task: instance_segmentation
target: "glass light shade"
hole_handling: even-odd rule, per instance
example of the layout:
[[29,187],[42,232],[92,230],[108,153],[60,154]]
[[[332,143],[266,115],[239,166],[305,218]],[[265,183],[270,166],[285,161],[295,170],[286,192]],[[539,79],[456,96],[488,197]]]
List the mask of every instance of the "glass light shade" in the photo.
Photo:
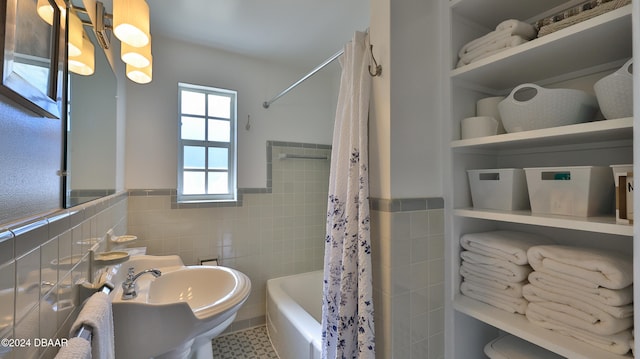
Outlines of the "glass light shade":
[[79,56],[81,54],[83,47],[83,35],[84,31],[81,19],[75,13],[71,12],[69,14],[69,21],[68,44],[68,53],[69,57],[75,56]]
[[[47,23],[50,25],[53,25],[53,18],[54,14],[53,9],[48,0],[38,0],[36,7],[38,15]],[[66,6],[63,0],[55,0],[56,3],[61,13],[62,19],[64,19],[66,12]]]
[[53,17],[54,15],[53,8],[50,4],[48,0],[38,0],[37,3],[37,7],[36,5],[38,15],[47,23],[50,25],[54,24],[53,23]]
[[80,75],[88,76],[93,74],[95,70],[95,48],[89,38],[85,38],[83,42],[83,48],[81,54],[77,56],[69,56],[68,61],[68,70]]
[[146,84],[152,81],[152,63],[146,67],[140,68],[127,64],[126,67],[126,74],[129,79],[137,83],[142,84]]
[[122,41],[121,46],[121,57],[122,61],[126,63],[135,67],[142,68],[150,65],[152,57],[151,50],[151,41],[146,45],[142,47],[134,47]]
[[124,42],[134,47],[141,47],[146,45],[150,42],[149,21],[149,7],[145,0],[115,0],[113,4],[113,31],[116,37],[122,42]]

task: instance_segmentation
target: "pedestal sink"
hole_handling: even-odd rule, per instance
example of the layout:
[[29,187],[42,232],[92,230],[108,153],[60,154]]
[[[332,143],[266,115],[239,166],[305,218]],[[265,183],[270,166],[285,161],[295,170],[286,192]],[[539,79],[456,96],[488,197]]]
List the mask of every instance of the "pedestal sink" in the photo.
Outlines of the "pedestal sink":
[[212,358],[210,341],[232,323],[237,311],[246,300],[250,292],[251,284],[247,276],[234,269],[218,266],[184,266],[178,256],[140,256],[122,264],[115,281],[124,279],[121,273],[132,267],[136,273],[151,268],[159,269],[163,274],[156,278],[150,275],[143,275],[136,281],[137,295],[134,299],[122,300],[122,289],[120,283],[116,283],[116,289],[111,293],[113,304],[116,357],[136,359],[161,358]]

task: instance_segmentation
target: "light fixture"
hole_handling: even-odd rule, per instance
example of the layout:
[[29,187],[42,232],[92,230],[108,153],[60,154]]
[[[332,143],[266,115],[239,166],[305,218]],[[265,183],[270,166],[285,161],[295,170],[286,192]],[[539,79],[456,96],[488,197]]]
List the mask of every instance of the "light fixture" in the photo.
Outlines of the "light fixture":
[[145,67],[150,65],[152,57],[151,48],[151,41],[146,45],[142,47],[134,47],[122,41],[121,46],[121,58],[124,63],[140,68]]
[[[69,71],[73,72],[80,75],[88,76],[93,74],[95,70],[95,49],[90,39],[84,38],[82,51],[80,55],[76,56],[69,56],[68,61],[68,65]],[[84,31],[82,36],[84,37]]]
[[140,68],[133,66],[129,64],[126,64],[126,75],[130,80],[140,84],[146,84],[152,81],[152,62],[148,66]]
[[[54,15],[53,8],[50,3],[49,0],[38,0],[37,3],[36,7],[38,15],[49,25],[53,25],[53,17]],[[61,9],[61,13],[64,14],[63,8],[59,8]]]
[[68,56],[78,56],[81,54],[83,47],[83,35],[84,31],[82,21],[75,12],[71,11],[69,13],[69,20],[68,43]]
[[149,7],[145,0],[114,0],[113,5],[113,31],[116,37],[122,42],[124,42],[134,47],[141,47],[146,45],[150,42],[149,19]]
[[[111,30],[121,42],[121,60],[126,63],[126,74],[129,79],[140,84],[149,83],[152,79],[152,67],[151,38],[149,30],[149,7],[145,0],[113,0],[113,15],[106,13],[103,3],[99,1],[95,1],[96,8],[89,11],[70,3],[68,37],[68,67],[70,71],[83,75],[90,75],[94,73],[95,67],[95,47],[85,35],[83,25],[89,26],[93,29],[99,44],[105,50],[110,49],[110,42],[107,30]],[[37,0],[37,12],[41,18],[49,24],[53,24],[53,8],[48,0]],[[62,17],[67,13],[64,0],[54,0],[61,11]],[[89,15],[89,21],[83,22],[77,14],[77,11]],[[108,26],[104,21],[108,18],[112,19],[112,26]]]

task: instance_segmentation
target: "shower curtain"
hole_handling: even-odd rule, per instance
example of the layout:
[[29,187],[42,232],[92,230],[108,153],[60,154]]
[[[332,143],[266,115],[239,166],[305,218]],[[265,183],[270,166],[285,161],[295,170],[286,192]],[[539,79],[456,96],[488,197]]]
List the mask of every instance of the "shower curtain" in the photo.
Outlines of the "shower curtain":
[[368,33],[356,32],[352,41],[346,45],[340,60],[342,71],[333,137],[329,187],[325,246],[322,318],[322,359],[345,358],[375,358],[370,236],[369,219],[368,152],[368,115],[371,81],[368,66],[367,47]]

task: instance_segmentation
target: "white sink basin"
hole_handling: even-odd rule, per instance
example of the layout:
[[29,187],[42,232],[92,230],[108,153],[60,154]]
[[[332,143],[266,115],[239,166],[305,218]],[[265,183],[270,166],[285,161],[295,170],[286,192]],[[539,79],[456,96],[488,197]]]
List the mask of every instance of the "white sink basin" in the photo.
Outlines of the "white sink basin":
[[[249,278],[241,272],[230,268],[218,266],[183,266],[178,256],[140,256],[144,258],[133,257],[130,261],[122,264],[114,280],[115,288],[111,294],[113,305],[116,358],[140,358],[161,357],[180,358],[188,356],[194,342],[209,342],[211,337],[203,341],[201,337],[214,333],[218,334],[232,322],[237,311],[249,296],[251,285]],[[135,273],[152,268],[161,270],[162,274],[156,278],[149,274],[144,274],[136,280],[137,296],[132,299],[123,300],[121,283],[129,267],[134,267]]]
[[196,317],[200,319],[206,319],[228,310],[243,302],[250,290],[250,282],[246,276],[240,272],[224,267],[194,266],[192,267],[184,267],[179,270],[167,273],[151,281],[148,292],[147,303],[154,304],[163,304],[184,302],[188,304]]

